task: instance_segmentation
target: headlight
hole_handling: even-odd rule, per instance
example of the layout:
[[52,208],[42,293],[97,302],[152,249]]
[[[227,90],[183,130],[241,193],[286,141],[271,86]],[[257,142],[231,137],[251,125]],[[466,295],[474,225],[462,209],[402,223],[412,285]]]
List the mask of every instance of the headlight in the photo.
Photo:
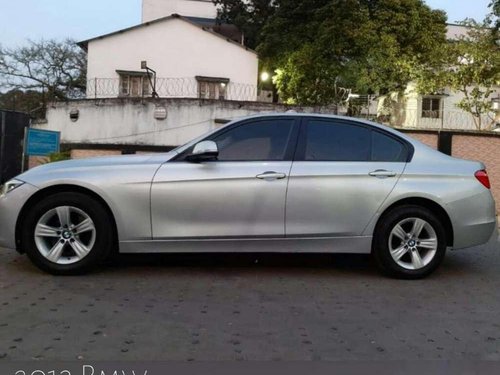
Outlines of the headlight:
[[14,179],[5,183],[4,185],[0,186],[0,197],[2,197],[18,187],[24,184],[24,182],[19,180]]

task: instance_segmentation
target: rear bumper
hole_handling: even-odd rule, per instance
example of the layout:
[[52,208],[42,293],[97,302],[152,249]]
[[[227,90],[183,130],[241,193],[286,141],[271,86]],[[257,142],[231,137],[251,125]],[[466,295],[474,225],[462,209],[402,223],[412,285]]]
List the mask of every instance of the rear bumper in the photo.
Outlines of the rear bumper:
[[489,190],[484,190],[483,192],[462,200],[454,202],[448,205],[448,211],[453,225],[454,235],[454,243],[453,248],[458,249],[471,247],[485,244],[489,241],[495,231],[497,231],[497,224],[495,202]]
[[15,234],[17,221],[22,208],[26,202],[38,189],[35,186],[25,183],[0,199],[0,247],[4,248],[13,249],[17,249]]

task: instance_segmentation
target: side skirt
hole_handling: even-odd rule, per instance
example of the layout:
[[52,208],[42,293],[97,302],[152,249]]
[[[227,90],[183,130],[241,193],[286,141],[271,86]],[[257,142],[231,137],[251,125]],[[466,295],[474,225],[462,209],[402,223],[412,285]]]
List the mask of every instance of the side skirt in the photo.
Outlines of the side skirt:
[[120,253],[235,253],[239,252],[256,253],[262,252],[277,253],[356,253],[367,254],[371,253],[372,236],[359,236],[355,237],[303,238],[275,238],[253,239],[209,239],[191,240],[162,240],[140,241],[120,241]]

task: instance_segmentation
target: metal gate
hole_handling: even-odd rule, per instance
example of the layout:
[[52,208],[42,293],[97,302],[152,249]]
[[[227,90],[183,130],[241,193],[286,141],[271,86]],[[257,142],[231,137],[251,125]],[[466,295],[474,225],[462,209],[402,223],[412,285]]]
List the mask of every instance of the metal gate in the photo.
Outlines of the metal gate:
[[0,110],[0,184],[5,182],[21,173],[22,170],[23,146],[25,128],[29,126],[30,120],[29,116],[27,114],[18,112]]

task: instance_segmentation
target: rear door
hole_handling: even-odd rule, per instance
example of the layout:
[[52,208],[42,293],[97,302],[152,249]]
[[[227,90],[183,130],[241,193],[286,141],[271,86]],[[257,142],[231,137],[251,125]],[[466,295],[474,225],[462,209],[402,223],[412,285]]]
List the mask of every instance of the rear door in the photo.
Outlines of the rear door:
[[287,237],[302,236],[355,236],[360,235],[394,187],[405,167],[411,148],[406,142],[387,132],[354,121],[317,117],[319,118],[303,118],[295,159],[290,174],[286,210],[286,233]]

